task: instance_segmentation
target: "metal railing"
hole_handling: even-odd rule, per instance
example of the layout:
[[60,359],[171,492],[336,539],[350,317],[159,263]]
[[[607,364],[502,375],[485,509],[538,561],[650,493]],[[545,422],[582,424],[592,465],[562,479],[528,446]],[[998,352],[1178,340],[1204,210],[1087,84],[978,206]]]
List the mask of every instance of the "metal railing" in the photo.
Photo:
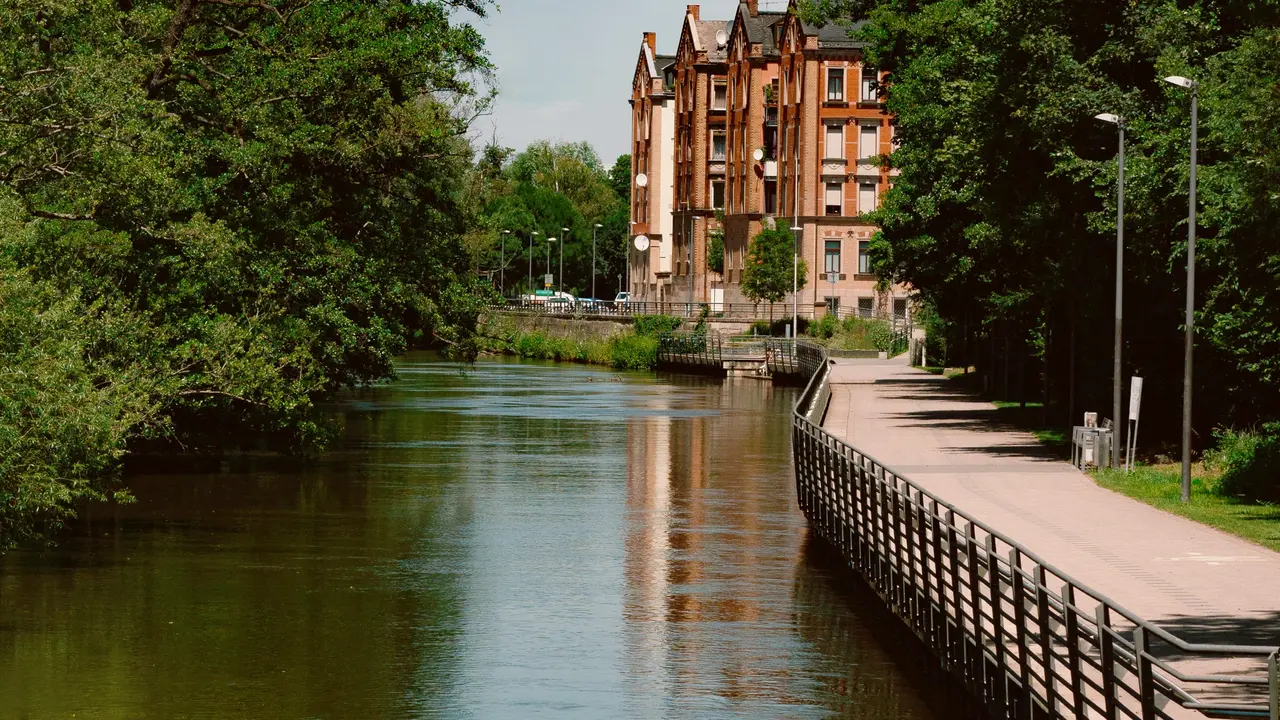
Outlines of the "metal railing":
[[658,337],[657,364],[660,369],[681,369],[702,372],[720,373],[724,371],[723,360],[723,343],[718,333],[666,333]]
[[[626,302],[616,303],[607,301],[587,302],[506,300],[490,303],[489,310],[509,313],[547,315],[566,317],[629,317],[649,315],[664,315],[694,319],[699,318],[705,307],[711,320],[742,321],[789,322],[796,308],[790,303],[698,303],[676,302]],[[892,316],[855,309],[841,309],[835,314],[842,321],[852,317],[888,321],[897,332],[908,324],[906,316]],[[830,313],[826,308],[802,304],[799,308],[799,316],[802,320],[813,321]]]
[[[1128,718],[1134,720],[1172,720],[1199,713],[1211,717],[1253,717],[1280,720],[1280,673],[1277,647],[1188,643],[1145,620],[1049,564],[1030,551],[822,429],[821,425],[830,396],[829,363],[823,348],[801,341],[796,348],[797,361],[813,374],[793,413],[793,446],[798,502],[816,533],[832,545],[995,718]],[[1196,667],[1220,658],[1230,658],[1230,673],[1206,673]]]

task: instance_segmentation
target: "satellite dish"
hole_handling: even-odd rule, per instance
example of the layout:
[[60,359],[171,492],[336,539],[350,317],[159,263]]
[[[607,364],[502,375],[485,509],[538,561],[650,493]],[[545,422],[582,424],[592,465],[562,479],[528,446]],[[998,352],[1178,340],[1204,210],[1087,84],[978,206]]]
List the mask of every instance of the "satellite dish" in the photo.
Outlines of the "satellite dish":
[[763,149],[757,148],[753,154],[753,158],[758,162],[763,160],[765,155]]
[[727,34],[724,30],[718,30],[716,34],[716,40],[718,48],[722,48],[727,45],[729,38]]
[[636,176],[635,181],[637,187],[643,188],[647,187],[648,183],[648,178],[645,173],[641,173]]
[[638,235],[634,240],[634,244],[637,250],[641,252],[644,252],[648,250],[650,246],[650,241],[648,237],[644,235]]

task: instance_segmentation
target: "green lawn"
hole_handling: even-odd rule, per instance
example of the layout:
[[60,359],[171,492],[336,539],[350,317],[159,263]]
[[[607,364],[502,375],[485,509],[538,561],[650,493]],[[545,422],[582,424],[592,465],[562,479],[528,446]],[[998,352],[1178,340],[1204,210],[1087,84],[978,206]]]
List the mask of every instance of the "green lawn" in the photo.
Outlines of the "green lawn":
[[1280,506],[1251,504],[1218,495],[1216,476],[1208,474],[1198,467],[1192,478],[1193,482],[1191,504],[1185,505],[1180,502],[1181,469],[1178,465],[1137,466],[1132,473],[1108,470],[1095,473],[1095,479],[1101,486],[1123,494],[1157,508],[1224,531],[1280,552]]

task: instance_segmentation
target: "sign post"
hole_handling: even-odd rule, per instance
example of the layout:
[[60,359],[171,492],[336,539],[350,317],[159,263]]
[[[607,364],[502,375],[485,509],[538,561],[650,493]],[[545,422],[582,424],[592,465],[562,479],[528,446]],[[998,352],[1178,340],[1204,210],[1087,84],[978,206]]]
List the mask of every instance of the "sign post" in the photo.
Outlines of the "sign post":
[[1140,377],[1133,377],[1131,381],[1131,389],[1129,409],[1129,446],[1127,453],[1126,471],[1131,472],[1133,468],[1133,462],[1136,451],[1136,442],[1143,394],[1144,380]]

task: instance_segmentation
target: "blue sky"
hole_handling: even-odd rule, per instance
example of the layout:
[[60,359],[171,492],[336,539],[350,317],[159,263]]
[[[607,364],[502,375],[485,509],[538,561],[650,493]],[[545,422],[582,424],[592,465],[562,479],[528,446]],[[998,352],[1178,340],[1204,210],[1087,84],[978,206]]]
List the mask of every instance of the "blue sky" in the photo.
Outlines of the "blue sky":
[[[674,54],[687,0],[498,0],[502,10],[475,24],[486,38],[490,56],[498,68],[498,99],[494,115],[476,121],[475,132],[487,139],[496,129],[501,144],[519,149],[538,139],[591,142],[608,167],[621,154],[628,152],[630,128],[629,100],[632,76],[644,31],[657,32],[659,53]],[[738,4],[735,0],[710,0],[699,3],[703,19],[730,19]],[[761,2],[761,8],[785,8],[785,1]]]

